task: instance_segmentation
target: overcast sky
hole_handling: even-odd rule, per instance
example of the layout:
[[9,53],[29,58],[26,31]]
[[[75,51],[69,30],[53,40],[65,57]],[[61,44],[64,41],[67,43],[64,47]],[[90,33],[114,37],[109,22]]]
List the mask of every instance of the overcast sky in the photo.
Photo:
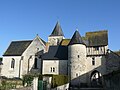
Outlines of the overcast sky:
[[46,41],[48,40],[48,37],[51,33],[57,21],[59,21],[61,25],[63,31],[66,38],[71,38],[76,29],[77,28],[82,36],[84,36],[86,32],[93,31],[104,30],[108,30],[109,40],[109,48],[112,50],[119,50],[120,48],[120,39],[119,41],[120,33],[120,0],[0,0],[0,56],[2,56],[5,51],[8,47],[11,41],[24,40],[30,40],[35,38],[38,33],[40,37]]

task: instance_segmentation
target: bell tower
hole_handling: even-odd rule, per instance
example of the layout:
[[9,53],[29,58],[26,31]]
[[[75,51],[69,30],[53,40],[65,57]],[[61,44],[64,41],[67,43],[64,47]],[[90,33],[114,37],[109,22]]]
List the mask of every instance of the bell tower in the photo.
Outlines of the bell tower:
[[48,38],[48,42],[50,46],[53,45],[51,46],[58,45],[59,45],[62,40],[63,38],[64,40],[64,35],[61,27],[59,22],[57,22],[51,34]]

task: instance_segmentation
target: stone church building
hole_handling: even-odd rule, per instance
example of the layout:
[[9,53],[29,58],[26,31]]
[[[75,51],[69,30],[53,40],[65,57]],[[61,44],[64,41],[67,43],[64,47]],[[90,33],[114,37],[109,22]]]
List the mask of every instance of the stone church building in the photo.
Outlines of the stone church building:
[[97,86],[98,85],[102,85],[103,81],[102,79],[102,75],[109,73],[109,70],[107,70],[107,65],[108,46],[108,31],[106,30],[97,31],[91,32],[87,32],[85,36],[83,38],[80,34],[78,30],[75,31],[71,39],[67,39],[65,38],[59,22],[57,22],[51,34],[48,38],[48,42],[46,42],[37,35],[33,40],[17,41],[12,41],[11,43],[3,55],[3,67],[1,73],[2,76],[5,76],[9,78],[17,77],[22,78],[22,75],[24,75],[28,73],[36,73],[47,74],[64,75],[68,75],[70,79],[71,85],[76,85],[74,86],[80,85],[84,86],[86,85],[90,85],[94,84],[95,81]]

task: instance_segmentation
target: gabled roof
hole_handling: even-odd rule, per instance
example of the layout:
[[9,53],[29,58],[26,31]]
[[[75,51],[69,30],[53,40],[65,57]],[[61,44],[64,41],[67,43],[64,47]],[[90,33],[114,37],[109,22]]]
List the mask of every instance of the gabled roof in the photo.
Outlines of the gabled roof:
[[53,30],[53,31],[50,36],[64,36],[63,32],[59,23],[60,22],[57,22],[54,29]]
[[31,43],[32,41],[33,40],[29,40],[25,41],[12,41],[8,48],[4,54],[3,56],[21,56],[23,53]]
[[71,41],[70,41],[69,45],[78,44],[85,44],[83,41],[81,36],[77,30],[76,30],[73,36],[72,37]]
[[104,31],[100,31],[88,32],[86,33],[86,37],[88,41],[88,46],[101,46],[108,45],[108,31],[106,30],[102,30]]
[[44,45],[46,45],[46,43],[43,39],[38,36],[38,33],[35,39],[37,38],[41,40]]
[[51,46],[50,45],[49,50],[47,53],[43,54],[42,59],[45,60],[68,60],[68,47],[66,46]]

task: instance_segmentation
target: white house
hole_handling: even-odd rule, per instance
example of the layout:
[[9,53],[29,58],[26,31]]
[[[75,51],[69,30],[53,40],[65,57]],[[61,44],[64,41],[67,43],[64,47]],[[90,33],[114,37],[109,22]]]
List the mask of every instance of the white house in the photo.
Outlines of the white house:
[[[16,77],[20,77],[21,79],[22,75],[29,73],[30,72],[34,73],[39,72],[40,72],[42,68],[41,67],[41,59],[40,55],[44,53],[46,50],[45,42],[37,35],[35,39],[34,40],[18,41],[12,41],[5,53],[4,52],[3,59],[3,65],[1,73],[2,76],[5,76],[11,78]],[[38,54],[39,52],[39,56]]]

